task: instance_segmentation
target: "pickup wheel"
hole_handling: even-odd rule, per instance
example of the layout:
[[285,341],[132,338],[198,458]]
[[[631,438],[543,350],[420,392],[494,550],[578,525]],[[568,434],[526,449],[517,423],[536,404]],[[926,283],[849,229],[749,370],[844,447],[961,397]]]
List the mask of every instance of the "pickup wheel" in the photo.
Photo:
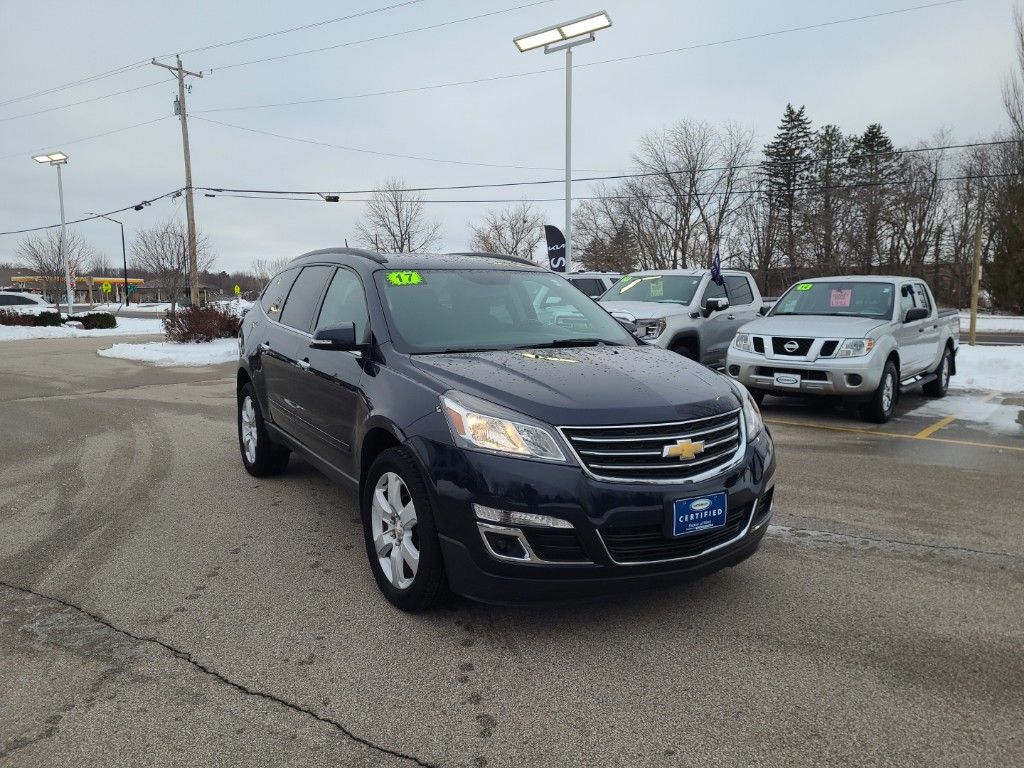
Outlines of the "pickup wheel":
[[886,423],[891,417],[898,399],[899,387],[898,371],[892,360],[888,360],[885,365],[879,385],[870,401],[860,406],[860,414],[863,419],[875,423]]
[[382,452],[371,465],[361,490],[361,510],[366,550],[372,572],[379,588],[388,601],[401,610],[411,612],[424,611],[436,605],[446,592],[445,573],[429,495],[417,466],[405,447],[395,447]]
[[695,343],[691,341],[683,341],[674,343],[670,348],[670,350],[691,360],[699,361],[699,356],[697,347]]
[[767,393],[765,391],[756,389],[748,389],[750,394],[755,403],[759,406],[761,405]]
[[923,393],[927,396],[935,398],[940,398],[945,396],[947,392],[952,369],[952,355],[949,346],[945,346],[943,353],[942,358],[935,373],[937,378],[929,382],[922,387]]
[[290,452],[287,448],[272,441],[266,428],[260,406],[251,383],[247,383],[238,393],[238,416],[237,421],[239,445],[244,467],[249,474],[259,478],[282,473],[287,467]]

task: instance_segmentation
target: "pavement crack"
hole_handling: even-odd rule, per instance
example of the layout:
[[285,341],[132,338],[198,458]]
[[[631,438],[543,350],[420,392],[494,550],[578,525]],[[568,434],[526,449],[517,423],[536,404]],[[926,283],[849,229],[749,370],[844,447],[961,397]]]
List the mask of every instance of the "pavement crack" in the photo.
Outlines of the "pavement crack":
[[405,760],[424,768],[435,768],[434,764],[426,762],[415,756],[376,743],[354,733],[341,722],[271,693],[254,688],[230,678],[196,659],[189,653],[153,636],[139,635],[116,625],[99,615],[83,607],[58,597],[36,591],[30,588],[0,580],[0,586],[58,604],[76,611],[115,632],[136,642],[153,644],[188,664],[205,675],[246,695],[266,700],[330,726],[351,740],[381,754]]

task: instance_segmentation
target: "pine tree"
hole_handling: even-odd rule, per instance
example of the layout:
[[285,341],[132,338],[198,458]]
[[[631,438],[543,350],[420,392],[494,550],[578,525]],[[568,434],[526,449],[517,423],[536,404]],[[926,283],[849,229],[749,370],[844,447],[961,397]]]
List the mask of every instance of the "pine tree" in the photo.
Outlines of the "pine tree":
[[806,183],[813,159],[811,123],[805,114],[804,105],[796,111],[791,104],[787,104],[775,138],[763,148],[765,159],[762,163],[762,171],[767,187],[769,205],[776,210],[785,234],[786,259],[792,268],[799,267],[798,242],[796,226],[803,195],[802,188]]
[[854,252],[861,270],[870,274],[876,262],[880,265],[883,219],[883,214],[893,193],[890,184],[898,176],[900,160],[891,141],[880,124],[875,123],[868,126],[862,135],[854,140],[849,162],[851,173],[850,180],[854,188],[860,231],[854,246]]
[[842,270],[839,257],[843,222],[847,205],[847,193],[845,189],[849,172],[848,157],[853,139],[845,137],[837,125],[826,125],[814,134],[814,164],[809,176],[811,189],[808,193],[808,208],[811,230],[814,237],[817,265],[826,272],[837,273]]

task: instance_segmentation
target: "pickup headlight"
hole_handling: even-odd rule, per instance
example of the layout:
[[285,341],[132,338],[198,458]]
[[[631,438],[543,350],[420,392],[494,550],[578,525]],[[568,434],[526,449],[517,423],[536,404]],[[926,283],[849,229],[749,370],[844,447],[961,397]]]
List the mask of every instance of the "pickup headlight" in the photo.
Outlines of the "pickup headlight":
[[666,329],[666,318],[658,318],[651,321],[637,323],[640,338],[645,339],[654,339],[660,336]]
[[873,348],[875,343],[873,339],[863,339],[846,339],[840,346],[836,354],[837,358],[859,357],[867,355]]
[[462,393],[451,391],[440,397],[441,408],[446,417],[456,444],[462,447],[492,453],[565,462],[565,457],[555,437],[547,428],[535,423],[525,416]]
[[759,407],[744,385],[729,378],[730,383],[736,393],[742,407],[742,415],[745,423],[747,440],[750,441],[759,435],[764,428],[764,424]]
[[743,352],[752,353],[754,352],[751,335],[747,333],[737,333],[733,341],[733,346],[738,350]]

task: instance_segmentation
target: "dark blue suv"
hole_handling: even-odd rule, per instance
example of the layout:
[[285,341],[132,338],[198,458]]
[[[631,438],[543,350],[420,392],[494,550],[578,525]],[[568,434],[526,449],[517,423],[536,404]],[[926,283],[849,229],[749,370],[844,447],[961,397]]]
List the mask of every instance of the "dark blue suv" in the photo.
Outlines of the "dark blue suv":
[[256,477],[280,473],[294,452],[332,478],[358,490],[369,564],[382,593],[398,608],[420,611],[434,604],[446,589],[480,600],[503,601],[561,598],[665,583],[733,566],[756,551],[772,512],[775,461],[772,440],[749,393],[738,384],[679,355],[639,341],[601,307],[561,277],[521,259],[491,254],[385,255],[353,249],[329,249],[300,256],[272,279],[242,324],[237,389],[239,439],[244,467]]

